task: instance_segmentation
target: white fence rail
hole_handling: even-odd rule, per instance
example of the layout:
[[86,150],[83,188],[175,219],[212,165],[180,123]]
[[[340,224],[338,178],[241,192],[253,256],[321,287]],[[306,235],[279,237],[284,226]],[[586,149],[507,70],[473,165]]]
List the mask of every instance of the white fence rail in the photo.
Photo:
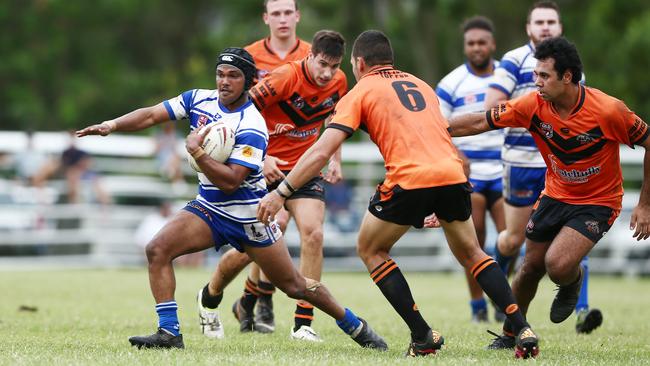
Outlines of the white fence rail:
[[[37,194],[61,194],[61,182],[56,182],[40,193],[23,188],[16,188],[10,180],[0,180],[0,269],[41,266],[81,266],[104,267],[139,265],[143,263],[142,248],[135,243],[134,231],[145,215],[154,211],[154,207],[119,205],[31,205],[27,199],[17,205],[15,197],[29,198]],[[153,158],[154,145],[151,137],[116,135],[107,138],[91,137],[78,140],[77,146],[94,155],[97,169],[106,174],[104,184],[108,191],[117,196],[168,197],[173,187],[157,178]],[[630,192],[625,195],[623,212],[610,231],[592,252],[590,267],[593,272],[650,275],[650,241],[635,242],[628,227],[630,212],[638,200],[638,194]],[[456,271],[461,269],[448,249],[442,230],[420,230],[412,229],[397,243],[392,253],[403,269],[412,270]],[[346,178],[356,181],[352,210],[359,216],[363,215],[367,201],[384,172],[376,145],[368,143],[344,143],[343,154]],[[328,220],[325,226],[325,269],[330,270],[365,270],[355,251],[357,231],[342,231]],[[34,146],[43,152],[58,153],[67,145],[67,133],[35,133]],[[0,153],[11,154],[23,150],[27,144],[27,138],[23,132],[0,132]],[[638,179],[643,155],[643,150],[621,146],[621,163],[632,167],[633,179]],[[292,254],[297,257],[300,240],[294,227],[290,226],[285,236]],[[493,244],[495,232],[488,234],[488,246]],[[179,141],[179,151],[183,151],[183,143]]]

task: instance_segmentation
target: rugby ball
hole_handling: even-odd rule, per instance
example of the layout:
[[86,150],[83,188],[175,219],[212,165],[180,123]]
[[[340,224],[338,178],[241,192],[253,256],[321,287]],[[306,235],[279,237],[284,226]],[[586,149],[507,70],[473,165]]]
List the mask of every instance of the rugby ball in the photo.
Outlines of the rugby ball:
[[[202,147],[206,154],[216,161],[223,163],[230,157],[235,143],[235,135],[233,130],[225,124],[221,122],[216,122],[206,126],[205,126],[199,130],[198,134],[207,134],[204,139]],[[202,171],[192,156],[188,152],[188,161],[191,167],[198,172]]]

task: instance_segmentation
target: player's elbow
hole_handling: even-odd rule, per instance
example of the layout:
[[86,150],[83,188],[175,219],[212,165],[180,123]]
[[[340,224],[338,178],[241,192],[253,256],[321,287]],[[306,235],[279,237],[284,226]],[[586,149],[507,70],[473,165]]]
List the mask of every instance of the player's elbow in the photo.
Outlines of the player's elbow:
[[223,184],[219,187],[222,192],[227,195],[231,195],[235,193],[238,189],[240,185],[241,184],[230,183],[226,183],[224,184]]

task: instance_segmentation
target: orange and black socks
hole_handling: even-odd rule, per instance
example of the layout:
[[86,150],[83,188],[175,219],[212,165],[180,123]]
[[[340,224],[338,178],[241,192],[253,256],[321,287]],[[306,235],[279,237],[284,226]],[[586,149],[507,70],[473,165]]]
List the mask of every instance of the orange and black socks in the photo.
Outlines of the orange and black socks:
[[413,340],[425,340],[430,327],[422,317],[417,306],[414,301],[411,291],[405,278],[397,265],[393,260],[390,258],[378,266],[371,272],[370,276],[386,298],[406,323],[410,330]]
[[491,257],[486,256],[471,267],[471,273],[488,296],[506,315],[512,327],[515,334],[519,332],[519,330],[528,325],[517,305],[510,287],[503,272],[495,261]]
[[243,309],[247,312],[252,312],[258,299],[259,293],[257,289],[257,285],[249,278],[247,278],[244,289],[244,293],[241,299],[241,305]]
[[257,285],[257,289],[259,294],[260,299],[270,300],[273,295],[275,291],[275,287],[272,283],[259,280]]
[[304,326],[302,325],[311,327],[312,322],[314,318],[314,307],[310,303],[303,301],[298,301],[296,306],[296,310],[294,316],[294,332],[301,328],[300,327]]

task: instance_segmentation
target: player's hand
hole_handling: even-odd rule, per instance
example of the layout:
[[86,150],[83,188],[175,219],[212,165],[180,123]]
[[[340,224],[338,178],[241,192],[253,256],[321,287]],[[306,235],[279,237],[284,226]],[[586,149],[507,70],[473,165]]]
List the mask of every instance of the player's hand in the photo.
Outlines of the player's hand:
[[650,235],[650,205],[645,205],[639,204],[633,209],[630,222],[630,230],[635,230],[633,237],[637,239],[637,241],[649,239]]
[[107,136],[112,132],[114,128],[107,122],[102,122],[104,123],[92,125],[80,130],[75,131],[75,136],[80,137],[91,135],[96,135]]
[[284,174],[278,166],[279,165],[287,165],[288,162],[272,156],[268,155],[264,161],[263,174],[268,185],[285,178]]
[[423,228],[437,228],[441,226],[439,221],[435,213],[434,213],[430,215],[426,217],[425,216]]
[[275,190],[265,195],[258,205],[257,214],[257,219],[263,223],[268,226],[274,219],[279,210],[283,207],[285,199],[279,195]]
[[342,175],[342,170],[340,161],[332,160],[330,160],[324,180],[331,184],[335,184],[342,180],[343,176]]
[[202,147],[204,139],[208,131],[213,127],[209,125],[199,129],[194,129],[186,138],[186,150],[191,154],[195,152]]

